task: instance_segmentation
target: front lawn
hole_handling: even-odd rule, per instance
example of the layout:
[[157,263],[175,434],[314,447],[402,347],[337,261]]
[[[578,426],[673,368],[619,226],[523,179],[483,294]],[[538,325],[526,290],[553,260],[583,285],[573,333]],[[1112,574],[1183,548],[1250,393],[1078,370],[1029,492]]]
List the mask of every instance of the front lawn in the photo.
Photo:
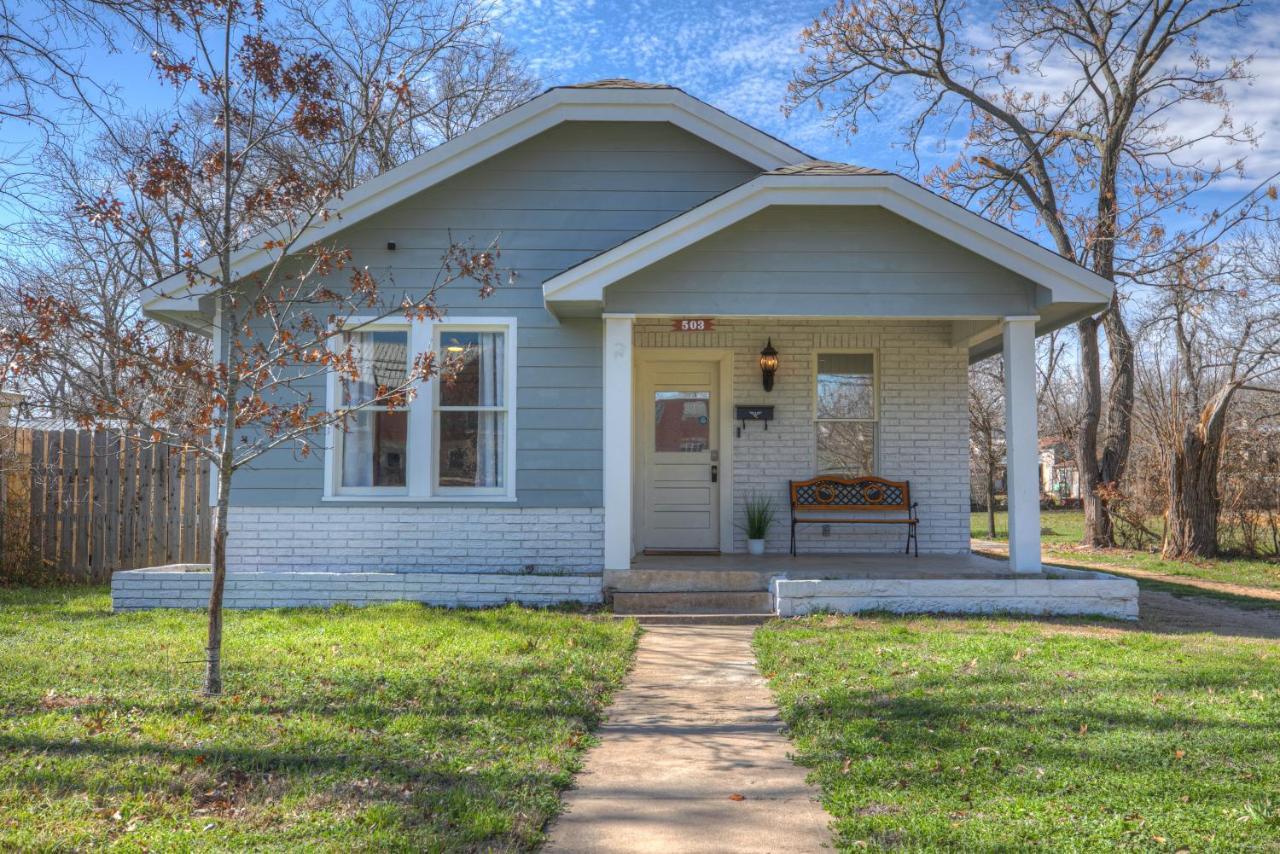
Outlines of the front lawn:
[[215,702],[198,698],[204,614],[168,611],[111,616],[106,592],[94,591],[0,591],[0,850],[83,849],[115,845],[132,850],[248,849],[365,850],[526,850],[536,845],[590,738],[587,733],[622,678],[635,646],[636,626],[574,614],[506,608],[483,611],[449,611],[413,605],[227,614],[225,653],[226,697]]
[[1035,847],[1046,851],[1280,851],[1280,644],[1253,638],[1155,634],[1107,623],[1051,624],[1019,619],[881,617],[814,617],[769,624],[755,635],[761,670],[769,677],[802,763],[813,768],[843,848],[1002,851]]
[[[1280,559],[1249,558],[1227,556],[1201,561],[1177,561],[1164,559],[1156,552],[1128,549],[1087,549],[1079,545],[1083,535],[1083,513],[1079,511],[1043,511],[1041,515],[1042,543],[1046,558],[1075,559],[1120,568],[1127,566],[1150,572],[1209,581],[1280,590]],[[981,539],[987,539],[987,523],[985,511],[971,516],[971,536]],[[1007,513],[998,512],[996,516],[996,540],[1006,542],[1008,535]]]

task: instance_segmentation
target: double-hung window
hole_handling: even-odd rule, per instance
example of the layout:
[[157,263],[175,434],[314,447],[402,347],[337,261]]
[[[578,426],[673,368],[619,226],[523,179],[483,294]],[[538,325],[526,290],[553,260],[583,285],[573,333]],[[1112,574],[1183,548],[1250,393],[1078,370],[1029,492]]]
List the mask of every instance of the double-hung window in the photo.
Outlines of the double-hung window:
[[409,327],[373,327],[342,334],[342,346],[351,348],[359,373],[358,379],[340,385],[341,408],[350,409],[337,451],[339,460],[338,473],[340,490],[352,494],[379,492],[385,494],[407,494],[409,457],[409,412],[404,406],[391,411],[387,406],[367,403],[378,397],[378,389],[395,389],[405,384],[409,367]]
[[435,461],[434,488],[440,493],[501,493],[506,491],[509,462],[508,433],[508,408],[510,404],[508,334],[507,328],[468,325],[438,324],[435,329],[437,354],[441,362],[442,376],[436,384],[434,413]]
[[[332,429],[325,495],[335,499],[451,501],[462,500],[510,500],[514,498],[514,449],[515,319],[475,318],[410,324],[391,322],[362,326],[341,336],[334,344],[351,348],[359,370],[359,378],[344,384],[335,378],[330,383],[330,407],[350,410],[343,424]],[[409,405],[396,408],[370,404],[379,388],[392,389],[404,384],[416,353],[434,351],[439,371]]]
[[821,353],[817,355],[815,424],[817,473],[856,476],[876,473],[876,457],[878,437],[875,367],[875,356],[869,353]]

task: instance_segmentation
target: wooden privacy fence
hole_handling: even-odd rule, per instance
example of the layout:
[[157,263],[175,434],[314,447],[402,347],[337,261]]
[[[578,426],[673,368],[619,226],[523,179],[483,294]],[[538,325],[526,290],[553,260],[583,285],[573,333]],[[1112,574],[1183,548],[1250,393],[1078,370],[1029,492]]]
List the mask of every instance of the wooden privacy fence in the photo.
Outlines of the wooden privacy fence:
[[0,537],[0,575],[15,574],[21,565],[42,575],[105,582],[115,570],[174,563],[205,563],[209,552],[208,467],[192,452],[182,452],[147,442],[135,434],[106,431],[67,430],[55,431],[2,428],[0,442],[6,472],[0,479]]

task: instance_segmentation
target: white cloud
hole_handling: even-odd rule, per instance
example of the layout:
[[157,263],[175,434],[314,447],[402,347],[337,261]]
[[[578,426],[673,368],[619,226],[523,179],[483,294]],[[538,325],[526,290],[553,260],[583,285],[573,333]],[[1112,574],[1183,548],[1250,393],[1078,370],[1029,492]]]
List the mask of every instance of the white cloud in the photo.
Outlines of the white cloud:
[[[799,4],[782,0],[751,2],[686,3],[670,0],[500,0],[498,25],[548,86],[614,76],[674,84],[720,108],[819,157],[908,170],[914,165],[902,150],[900,127],[917,104],[909,91],[896,91],[879,102],[879,118],[866,118],[852,141],[825,123],[824,116],[808,104],[787,118],[782,114],[788,80],[802,61],[798,40],[800,29],[814,19],[826,4],[815,0]],[[1242,185],[1280,169],[1280,92],[1280,8],[1268,5],[1256,8],[1246,29],[1225,21],[1202,38],[1201,50],[1218,62],[1233,52],[1255,53],[1254,82],[1235,84],[1229,89],[1236,126],[1253,125],[1262,137],[1256,150],[1210,142],[1197,149],[1196,156],[1229,160],[1248,153],[1249,177]],[[1060,65],[1024,75],[1025,91],[1057,93],[1070,89],[1076,80],[1070,67]],[[965,127],[955,127],[946,133],[935,127],[922,151],[926,164],[951,159],[962,143]],[[1198,103],[1170,113],[1169,130],[1186,136],[1196,133],[1213,113]],[[981,25],[966,33],[979,45],[991,41]]]

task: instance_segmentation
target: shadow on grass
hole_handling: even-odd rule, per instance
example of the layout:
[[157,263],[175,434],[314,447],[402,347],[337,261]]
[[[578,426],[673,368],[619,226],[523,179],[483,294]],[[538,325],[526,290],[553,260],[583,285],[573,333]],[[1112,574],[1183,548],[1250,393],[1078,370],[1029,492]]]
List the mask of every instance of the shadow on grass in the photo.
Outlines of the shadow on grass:
[[[77,744],[34,736],[0,738],[0,749],[11,755],[23,750],[42,759],[22,763],[7,775],[6,786],[64,798],[83,796],[98,804],[143,795],[153,802],[166,800],[190,815],[233,818],[239,824],[253,824],[252,814],[287,802],[295,812],[300,806],[330,828],[351,823],[350,831],[359,831],[362,813],[376,809],[378,828],[411,846],[453,851],[460,840],[469,840],[468,850],[521,850],[554,813],[554,794],[567,783],[566,773],[546,762],[471,764],[458,769],[452,756],[390,756],[356,744],[347,752],[275,750],[215,747],[185,748],[153,742],[125,744],[94,739]],[[509,814],[509,824],[493,825],[494,812]],[[97,775],[87,774],[81,759],[90,763]],[[453,841],[441,849],[441,838]],[[151,774],[139,768],[148,764]]]

